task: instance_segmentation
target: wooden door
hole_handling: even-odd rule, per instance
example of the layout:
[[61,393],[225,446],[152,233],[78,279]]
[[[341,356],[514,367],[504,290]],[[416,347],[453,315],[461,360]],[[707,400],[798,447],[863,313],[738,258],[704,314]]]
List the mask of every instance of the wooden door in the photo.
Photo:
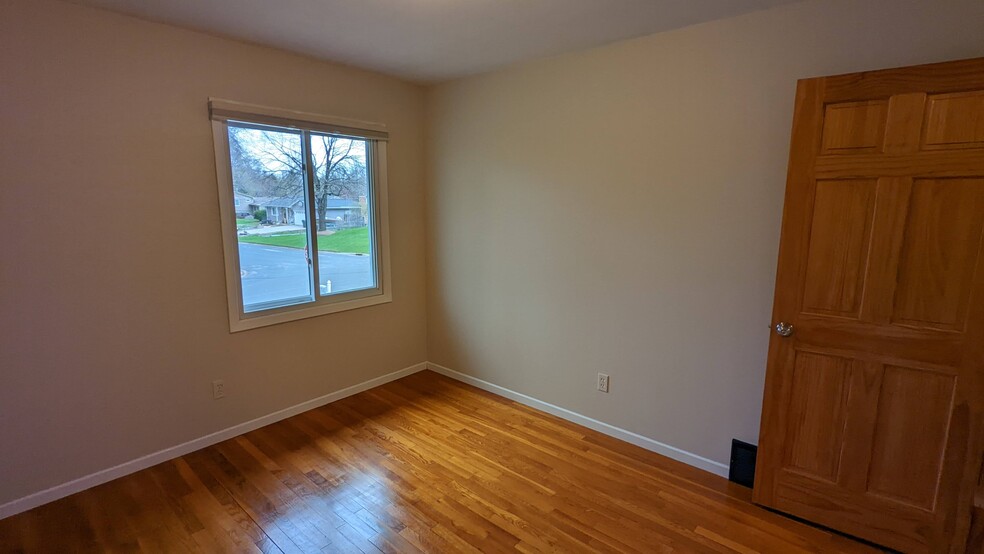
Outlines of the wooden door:
[[770,344],[754,499],[759,503],[904,552],[961,552],[966,542],[981,454],[984,353],[984,265],[981,260],[984,222],[984,59],[980,59],[805,80],[798,84],[772,324],[790,323],[793,331],[785,338],[774,331]]

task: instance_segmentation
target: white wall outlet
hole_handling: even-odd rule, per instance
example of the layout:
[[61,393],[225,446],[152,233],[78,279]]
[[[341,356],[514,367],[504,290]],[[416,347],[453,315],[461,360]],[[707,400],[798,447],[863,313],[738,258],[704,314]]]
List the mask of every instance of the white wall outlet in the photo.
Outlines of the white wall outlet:
[[610,378],[608,374],[598,373],[597,378],[597,390],[607,393],[609,392],[609,380]]
[[219,399],[225,397],[224,384],[224,380],[213,380],[212,385],[213,399]]

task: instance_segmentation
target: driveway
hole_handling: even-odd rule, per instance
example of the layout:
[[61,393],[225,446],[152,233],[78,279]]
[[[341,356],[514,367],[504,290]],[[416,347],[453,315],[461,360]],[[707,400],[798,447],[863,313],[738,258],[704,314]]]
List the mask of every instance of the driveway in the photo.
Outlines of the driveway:
[[[244,273],[242,279],[244,303],[249,304],[302,296],[310,294],[308,268],[303,250],[247,243],[239,243],[241,269]],[[321,284],[328,280],[332,281],[332,292],[341,292],[372,287],[371,256],[320,252]]]
[[249,229],[245,229],[240,232],[246,235],[266,235],[300,231],[304,231],[306,227],[293,225],[278,225],[276,226],[262,226]]

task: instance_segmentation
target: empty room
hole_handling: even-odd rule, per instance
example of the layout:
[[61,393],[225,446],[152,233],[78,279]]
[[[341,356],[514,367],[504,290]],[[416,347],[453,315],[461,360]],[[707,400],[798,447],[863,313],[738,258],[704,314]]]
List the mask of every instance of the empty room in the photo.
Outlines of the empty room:
[[157,552],[365,553],[984,553],[984,0],[0,0],[0,553]]

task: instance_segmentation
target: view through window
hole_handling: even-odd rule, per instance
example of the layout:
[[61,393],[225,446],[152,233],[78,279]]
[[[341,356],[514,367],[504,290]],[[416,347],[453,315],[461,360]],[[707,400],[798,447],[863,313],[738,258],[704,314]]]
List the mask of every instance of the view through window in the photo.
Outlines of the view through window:
[[233,187],[243,309],[247,313],[327,299],[340,294],[378,287],[374,253],[371,163],[371,144],[369,140],[287,128],[272,127],[230,121],[227,125],[230,164]]

